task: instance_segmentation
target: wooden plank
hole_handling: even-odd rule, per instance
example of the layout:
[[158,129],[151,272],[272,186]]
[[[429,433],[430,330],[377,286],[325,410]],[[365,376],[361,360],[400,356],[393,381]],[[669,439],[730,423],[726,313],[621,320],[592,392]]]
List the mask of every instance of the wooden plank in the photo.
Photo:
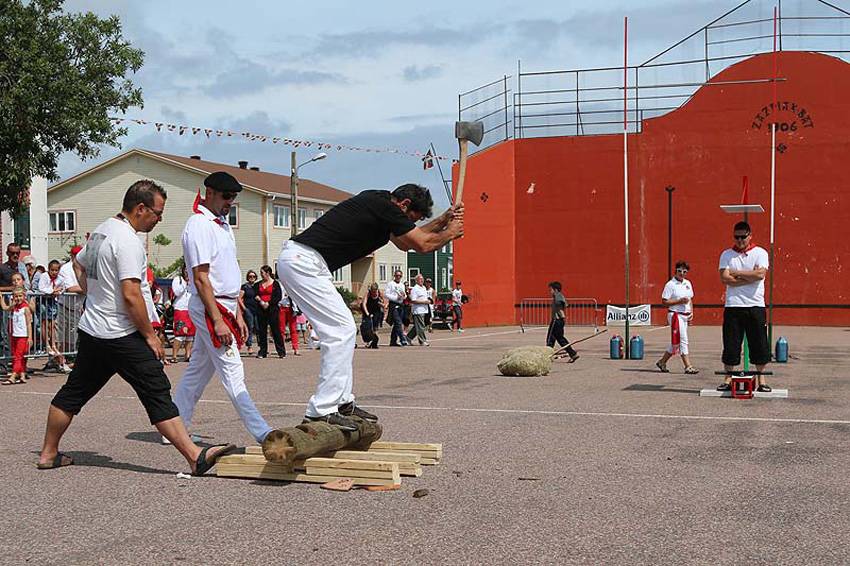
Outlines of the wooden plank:
[[[422,469],[420,464],[421,456],[417,454],[398,452],[372,452],[349,450],[343,450],[322,455],[321,457],[338,459],[357,460],[392,462],[398,462],[399,472],[402,476],[417,477],[421,477],[422,473]],[[262,448],[259,446],[247,446],[245,449],[246,455],[257,456],[262,456]],[[298,464],[303,467],[303,461]]]
[[419,453],[424,456],[439,459],[442,457],[442,444],[411,443],[395,442],[377,441],[370,445],[369,451],[375,450],[377,451],[384,450],[410,452],[414,452]]
[[313,468],[308,466],[305,471],[308,475],[359,478],[394,479],[397,484],[400,480],[400,475],[397,468],[389,471],[382,471],[362,470],[338,468],[334,469],[328,468]]
[[[216,465],[216,472],[219,477],[229,477],[298,482],[324,483],[346,477],[340,475],[334,476],[312,475],[301,472],[282,472],[280,468],[246,469],[247,466],[228,464],[222,466]],[[368,478],[352,478],[355,485],[371,486],[376,485],[395,485],[400,483],[400,479]]]
[[[291,468],[301,468],[305,467],[358,470],[385,471],[398,470],[398,464],[394,462],[359,460],[349,460],[326,458],[309,458],[309,459],[293,462]],[[218,459],[217,463],[246,465],[277,466],[283,469],[290,469],[288,465],[269,462],[261,455],[237,454],[229,454]]]

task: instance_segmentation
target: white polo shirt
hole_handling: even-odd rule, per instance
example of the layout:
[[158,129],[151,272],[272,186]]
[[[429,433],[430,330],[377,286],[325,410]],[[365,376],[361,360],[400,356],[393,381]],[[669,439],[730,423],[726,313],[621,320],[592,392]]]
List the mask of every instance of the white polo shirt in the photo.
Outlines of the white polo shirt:
[[189,290],[187,281],[182,278],[182,276],[178,275],[173,278],[172,281],[171,289],[175,297],[172,305],[175,311],[187,311],[189,307],[189,301],[192,293]]
[[414,285],[411,289],[410,295],[413,314],[427,314],[429,311],[429,304],[418,304],[414,301],[428,301],[428,293],[424,286],[418,285]]
[[237,260],[235,238],[231,228],[224,217],[218,218],[203,205],[198,205],[199,213],[192,214],[186,224],[182,237],[183,252],[190,280],[190,291],[194,294],[198,294],[194,279],[193,267],[209,264],[209,279],[216,296],[235,298],[239,295],[242,280],[240,267]]
[[[73,261],[70,260],[61,266],[57,278],[57,286],[61,286],[63,289],[63,294],[66,293],[68,288],[79,286],[76,274],[73,268]],[[58,301],[60,304],[64,304],[68,301],[70,301],[68,297],[59,294]]]
[[[672,278],[665,286],[662,293],[662,299],[671,300],[677,300],[686,297],[691,300],[694,296],[693,287],[690,281],[685,279],[680,283],[676,278]],[[668,309],[675,312],[688,313],[692,312],[691,301],[684,303],[676,304],[672,306],[668,306]]]
[[452,297],[452,306],[462,306],[462,298],[463,294],[462,289],[455,288],[451,291]]
[[[79,328],[90,335],[105,339],[114,339],[129,335],[137,330],[126,310],[121,285],[122,280],[135,279],[141,282],[146,281],[147,258],[144,248],[131,225],[124,221],[113,217],[106,220],[92,232],[86,244],[77,256],[77,260],[85,267],[87,286],[86,307],[79,322]],[[147,308],[151,310],[150,293],[142,292]]]
[[[745,252],[739,252],[731,248],[724,251],[720,257],[719,270],[730,269],[734,270],[751,271],[757,267],[764,268],[769,268],[769,255],[763,248],[756,246]],[[725,307],[764,307],[764,279],[739,286],[727,286]]]

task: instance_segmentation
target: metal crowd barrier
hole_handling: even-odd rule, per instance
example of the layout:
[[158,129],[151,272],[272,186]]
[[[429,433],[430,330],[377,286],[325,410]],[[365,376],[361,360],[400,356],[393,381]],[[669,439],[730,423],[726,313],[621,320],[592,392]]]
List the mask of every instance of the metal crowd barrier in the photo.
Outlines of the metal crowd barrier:
[[[567,305],[565,311],[565,325],[574,327],[587,326],[598,328],[597,315],[598,307],[597,300],[593,298],[581,298],[565,297]],[[522,326],[548,326],[552,318],[551,310],[552,306],[552,298],[525,298],[516,306],[519,310],[519,321]]]
[[[63,293],[56,296],[37,294],[28,295],[30,306],[35,309],[32,315],[33,346],[29,351],[27,358],[53,358],[59,355],[70,356],[77,354],[78,344],[77,325],[82,312],[85,296],[73,293]],[[10,348],[11,324],[11,313],[5,310],[0,312],[0,363],[10,366],[12,359]],[[6,304],[11,305],[12,292],[1,292]]]

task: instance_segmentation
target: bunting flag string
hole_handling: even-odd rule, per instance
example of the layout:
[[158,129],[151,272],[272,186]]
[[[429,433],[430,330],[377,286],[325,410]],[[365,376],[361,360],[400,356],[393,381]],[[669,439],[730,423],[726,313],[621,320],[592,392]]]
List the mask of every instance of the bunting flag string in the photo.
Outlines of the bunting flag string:
[[405,150],[396,148],[378,148],[362,147],[327,143],[322,141],[293,139],[267,136],[246,131],[238,134],[228,130],[173,124],[130,118],[113,118],[109,120],[117,124],[130,122],[140,126],[154,126],[157,132],[163,133],[163,126],[167,132],[176,132],[181,136],[187,133],[198,135],[202,133],[208,138],[214,135],[218,137],[231,137],[238,135],[246,140],[262,143],[269,141],[275,145],[280,144],[285,146],[289,145],[294,148],[305,147],[309,148],[314,147],[319,150],[352,151],[370,153],[388,153],[405,155],[422,159],[428,169],[428,162],[433,166],[433,159],[451,161],[452,158],[433,154],[430,149],[426,152]]

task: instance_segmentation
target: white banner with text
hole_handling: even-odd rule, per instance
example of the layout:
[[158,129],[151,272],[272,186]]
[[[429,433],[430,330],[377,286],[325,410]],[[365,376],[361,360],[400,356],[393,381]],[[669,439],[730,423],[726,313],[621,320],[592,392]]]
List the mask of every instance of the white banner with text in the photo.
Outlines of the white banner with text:
[[[628,312],[630,326],[647,326],[651,325],[651,306],[648,304],[629,307]],[[625,326],[626,316],[626,309],[609,305],[607,305],[606,320],[606,326]]]

